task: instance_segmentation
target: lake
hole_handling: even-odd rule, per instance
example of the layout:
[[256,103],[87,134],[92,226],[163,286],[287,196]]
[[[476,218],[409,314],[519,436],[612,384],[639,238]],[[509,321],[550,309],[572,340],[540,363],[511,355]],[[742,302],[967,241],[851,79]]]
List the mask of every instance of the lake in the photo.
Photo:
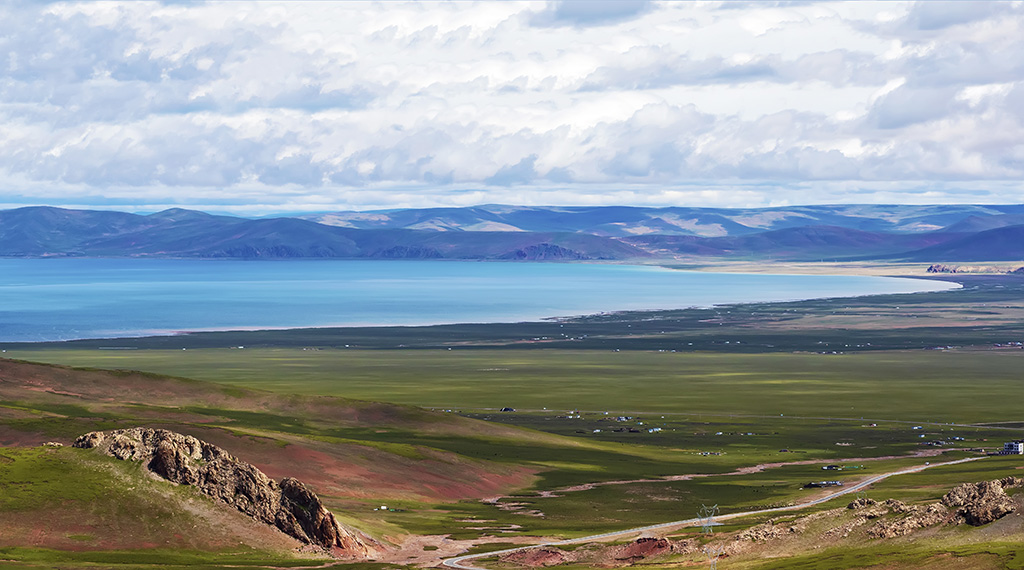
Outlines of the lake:
[[415,261],[262,261],[130,259],[0,259],[0,341],[8,342],[139,336],[192,331],[374,325],[413,325],[472,322],[511,322],[624,310],[666,309],[723,304],[943,290],[958,287],[946,282],[861,276],[822,276],[702,273],[643,266],[587,264]]

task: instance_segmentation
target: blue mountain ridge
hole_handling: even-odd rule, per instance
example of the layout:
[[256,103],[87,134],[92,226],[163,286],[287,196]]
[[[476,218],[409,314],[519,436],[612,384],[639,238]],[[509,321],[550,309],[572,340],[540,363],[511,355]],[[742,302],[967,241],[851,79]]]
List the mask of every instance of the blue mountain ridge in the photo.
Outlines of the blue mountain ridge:
[[0,257],[165,257],[265,259],[311,258],[544,260],[549,261],[721,258],[761,260],[892,259],[934,262],[1024,260],[1024,205],[848,205],[747,209],[610,207],[525,207],[490,205],[477,207],[309,214],[300,217],[240,218],[177,208],[146,215],[110,211],[31,207],[0,211]]

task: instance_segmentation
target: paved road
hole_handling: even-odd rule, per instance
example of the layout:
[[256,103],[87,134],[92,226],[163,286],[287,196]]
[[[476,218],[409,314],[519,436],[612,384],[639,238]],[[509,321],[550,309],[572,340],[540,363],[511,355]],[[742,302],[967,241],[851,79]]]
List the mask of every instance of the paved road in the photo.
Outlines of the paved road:
[[[470,563],[477,559],[491,557],[540,547],[578,544],[610,538],[614,538],[657,530],[695,526],[703,521],[700,517],[599,534],[568,540],[556,541],[477,554],[464,555],[443,560],[443,566],[464,570],[486,570]],[[861,482],[820,498],[795,505],[768,509],[727,514],[715,517],[715,521],[720,521],[757,514],[797,510],[820,504],[841,496],[856,492],[874,483],[893,476],[918,472],[928,468],[958,464],[986,458],[982,456],[962,459],[941,463],[932,463],[874,476]]]

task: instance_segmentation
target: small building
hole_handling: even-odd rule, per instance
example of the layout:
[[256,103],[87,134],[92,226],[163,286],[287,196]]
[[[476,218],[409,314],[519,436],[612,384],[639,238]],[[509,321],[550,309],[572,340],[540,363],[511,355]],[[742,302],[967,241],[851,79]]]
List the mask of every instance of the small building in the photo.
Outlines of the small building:
[[1004,443],[1003,450],[999,453],[1002,455],[1024,455],[1024,440],[1016,440],[1010,442]]

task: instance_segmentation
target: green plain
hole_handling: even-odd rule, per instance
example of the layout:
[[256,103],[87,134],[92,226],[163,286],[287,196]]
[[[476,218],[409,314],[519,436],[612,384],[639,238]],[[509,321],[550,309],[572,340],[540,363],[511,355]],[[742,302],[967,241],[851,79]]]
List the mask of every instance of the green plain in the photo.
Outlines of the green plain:
[[[156,383],[162,374],[197,380],[189,388],[208,397],[171,403],[137,398],[127,405],[32,392],[0,402],[0,424],[8,429],[67,438],[91,429],[121,427],[165,417],[164,425],[197,426],[276,441],[281,447],[297,441],[358,446],[413,461],[443,453],[477,466],[528,467],[538,473],[533,483],[489,504],[477,500],[423,501],[385,497],[392,511],[370,513],[378,498],[325,497],[332,508],[347,508],[344,520],[380,531],[442,534],[475,539],[488,533],[571,537],[693,517],[701,505],[719,503],[723,513],[801,502],[806,482],[827,479],[849,480],[924,463],[966,457],[1024,436],[1024,410],[1019,406],[1024,350],[990,344],[1024,339],[1020,324],[1011,318],[1024,285],[1008,289],[997,285],[947,293],[679,311],[657,315],[593,316],[566,323],[464,326],[375,331],[381,351],[343,347],[365,331],[273,331],[186,336],[187,350],[172,348],[177,338],[123,340],[135,350],[99,350],[105,341],[23,347],[6,346],[6,357],[95,369],[142,370]],[[737,567],[826,569],[916,567],[944,554],[987,567],[1022,568],[1018,546],[996,541],[963,544],[924,542],[913,548],[876,544],[806,553],[786,560],[744,561]],[[62,487],[74,476],[52,458],[73,456],[71,451],[0,449],[0,513],[69,499]],[[866,491],[871,498],[932,503],[957,484],[1020,474],[1018,457],[993,457],[886,479]],[[215,567],[221,563],[291,565],[261,553],[182,553],[177,557],[155,550],[137,565]],[[0,550],[0,555],[26,567],[47,564],[132,566],[130,553],[97,553],[103,560],[25,548]],[[374,406],[337,398],[396,403],[435,409],[436,415],[409,408],[389,408],[386,421],[369,424],[314,414],[347,406]],[[727,474],[741,467],[805,460],[842,464],[856,469],[823,472],[821,463],[775,467],[752,473]],[[558,329],[590,337],[576,345],[563,334],[549,349],[544,341],[520,347],[517,338],[550,334]],[[842,312],[869,317],[878,328],[850,330],[827,325]],[[954,344],[962,331],[966,348],[934,350],[876,350],[880,347],[919,347]],[[824,319],[823,328],[771,328],[790,319]],[[105,493],[104,482],[85,478],[76,493]],[[568,485],[639,480],[566,492]],[[908,457],[938,447],[956,450],[937,457]],[[936,324],[927,328],[900,328],[917,318]],[[711,476],[664,482],[657,478],[691,474]],[[763,520],[764,515],[728,524],[727,530]],[[420,342],[418,350],[393,350],[403,342]],[[845,497],[815,508],[821,510],[843,505]],[[229,339],[247,348],[213,347]],[[454,415],[492,423],[468,423]],[[88,544],[89,534],[71,538]],[[966,298],[976,306],[957,307]]]
[[495,409],[499,408],[633,412],[857,418],[946,423],[967,423],[1024,420],[1018,400],[1024,351],[954,350],[871,352],[837,355],[794,353],[742,354],[539,350],[365,351],[340,349],[308,350],[285,348],[250,349],[142,350],[123,351],[83,350],[8,351],[7,357],[75,366],[139,370],[293,394],[328,395],[446,409]]

